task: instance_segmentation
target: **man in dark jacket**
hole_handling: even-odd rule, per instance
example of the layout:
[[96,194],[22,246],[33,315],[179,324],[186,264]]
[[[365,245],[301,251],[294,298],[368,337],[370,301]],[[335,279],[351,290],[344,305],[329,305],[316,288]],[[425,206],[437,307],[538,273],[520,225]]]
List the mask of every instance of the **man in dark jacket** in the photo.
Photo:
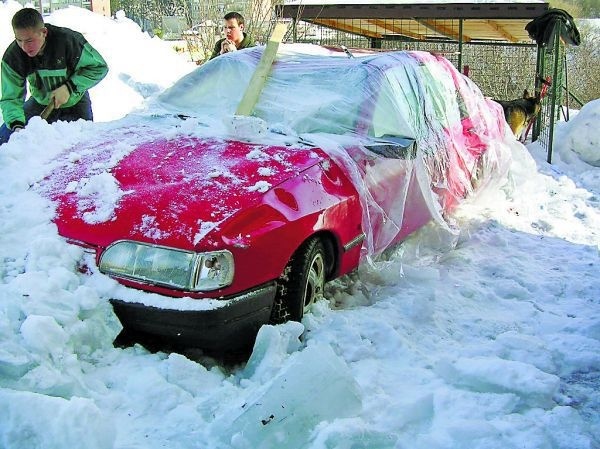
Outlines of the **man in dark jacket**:
[[[31,8],[23,8],[13,16],[12,23],[15,39],[7,48],[1,62],[1,78],[2,82],[0,104],[4,123],[0,128],[0,145],[7,142],[13,132],[21,130],[28,122],[30,118],[41,113],[48,104],[52,103],[55,109],[47,119],[51,123],[59,120],[74,121],[79,119],[92,120],[93,116],[88,90],[102,80],[108,72],[107,64],[102,57],[86,40],[81,33],[65,28],[45,24],[38,10]],[[25,102],[27,83],[31,95]]]
[[243,32],[245,25],[244,17],[240,14],[236,12],[229,12],[224,17],[224,23],[225,37],[217,41],[210,59],[212,59],[220,55],[228,52],[255,46],[253,38],[248,34]]

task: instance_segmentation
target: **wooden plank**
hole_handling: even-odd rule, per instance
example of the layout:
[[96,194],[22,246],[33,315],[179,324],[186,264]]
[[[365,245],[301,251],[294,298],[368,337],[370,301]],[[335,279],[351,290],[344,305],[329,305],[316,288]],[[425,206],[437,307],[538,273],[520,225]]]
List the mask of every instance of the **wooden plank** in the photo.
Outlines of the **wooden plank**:
[[281,22],[276,24],[275,28],[268,41],[265,49],[257,67],[254,72],[249,84],[239,105],[236,111],[236,115],[244,115],[249,116],[254,108],[265,84],[277,53],[278,47],[282,40],[287,29],[287,24]]
[[[445,21],[429,20],[419,19],[415,20],[425,27],[441,35],[457,41],[458,41],[460,37],[458,29],[454,29],[454,25],[451,21],[450,26],[446,26]],[[472,40],[472,38],[463,32],[463,42],[468,42]]]
[[496,22],[490,20],[486,20],[485,23],[491,28],[498,33],[501,37],[502,38],[510,42],[517,42],[517,38],[507,32],[507,30]]

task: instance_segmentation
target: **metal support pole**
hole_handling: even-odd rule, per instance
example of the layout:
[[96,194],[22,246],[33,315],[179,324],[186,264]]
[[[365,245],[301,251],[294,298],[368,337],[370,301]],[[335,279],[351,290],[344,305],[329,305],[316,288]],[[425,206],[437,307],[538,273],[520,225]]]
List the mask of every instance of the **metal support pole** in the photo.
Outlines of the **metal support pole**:
[[458,65],[457,69],[462,72],[463,41],[463,19],[459,19],[459,48],[458,61],[457,65]]
[[382,47],[382,45],[383,39],[379,38],[369,38],[370,48],[373,49],[381,49]]
[[570,114],[569,107],[570,109],[568,81],[568,76],[567,63],[566,52],[563,57],[564,65],[564,69],[563,67],[564,72],[565,84],[566,96],[565,101],[566,99],[566,115],[565,120],[568,122],[570,118]]
[[557,92],[561,87],[558,78],[558,72],[559,66],[562,62],[559,57],[560,49],[560,39],[562,23],[556,24],[559,28],[555,34],[554,51],[554,66],[552,84],[551,110],[549,128],[549,137],[547,159],[547,163],[552,163],[552,154],[553,146],[554,128],[556,120],[556,104],[558,97]]
[[295,43],[297,42],[297,20],[298,19],[294,18],[292,20],[292,42]]
[[[542,46],[538,45],[537,48],[536,75],[536,79],[534,83],[536,87],[536,92],[541,90],[541,80],[545,78],[545,54],[544,50]],[[536,141],[539,137],[541,131],[542,123],[542,118],[543,114],[538,114],[534,123],[532,135],[532,141]]]

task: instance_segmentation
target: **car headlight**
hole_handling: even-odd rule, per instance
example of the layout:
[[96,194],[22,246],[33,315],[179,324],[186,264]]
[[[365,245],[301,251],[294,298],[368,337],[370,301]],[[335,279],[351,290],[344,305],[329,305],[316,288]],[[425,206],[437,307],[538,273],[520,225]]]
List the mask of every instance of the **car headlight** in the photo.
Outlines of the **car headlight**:
[[201,253],[130,241],[119,241],[109,246],[102,254],[99,265],[100,271],[108,275],[191,291],[208,291],[217,289],[230,285],[233,279],[234,269],[233,256],[228,250]]

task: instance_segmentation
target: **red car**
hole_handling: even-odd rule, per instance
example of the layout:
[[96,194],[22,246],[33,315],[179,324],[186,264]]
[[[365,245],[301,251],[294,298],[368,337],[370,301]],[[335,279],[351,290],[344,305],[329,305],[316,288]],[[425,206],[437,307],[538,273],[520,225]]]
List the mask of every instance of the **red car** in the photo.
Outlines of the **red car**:
[[56,162],[57,168],[39,187],[56,205],[55,222],[62,237],[93,252],[98,269],[127,287],[148,293],[111,298],[112,305],[125,330],[138,336],[153,336],[184,345],[218,349],[251,345],[260,325],[300,319],[314,301],[322,297],[325,282],[354,270],[366,256],[375,256],[433,219],[444,225],[444,216],[483,181],[503,175],[507,165],[506,127],[500,107],[483,97],[478,89],[444,58],[423,52],[390,52],[349,57],[344,53],[300,45],[283,45],[251,117],[233,116],[264,48],[260,47],[227,54],[206,63],[161,94],[148,113],[129,116],[85,144],[72,149]]

